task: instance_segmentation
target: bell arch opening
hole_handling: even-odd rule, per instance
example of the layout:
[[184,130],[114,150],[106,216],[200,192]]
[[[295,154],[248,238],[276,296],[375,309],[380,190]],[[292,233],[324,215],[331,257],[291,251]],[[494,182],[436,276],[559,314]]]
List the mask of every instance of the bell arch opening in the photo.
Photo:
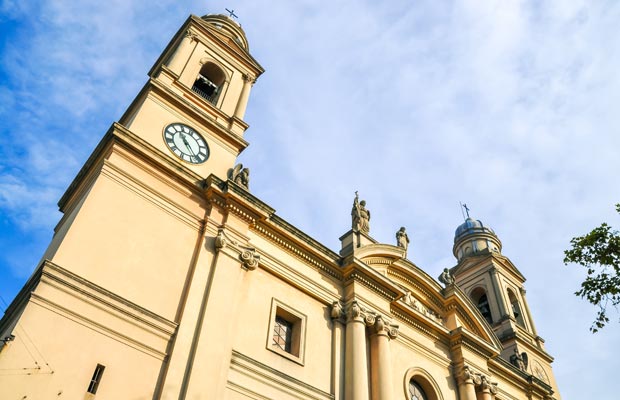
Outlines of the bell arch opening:
[[477,287],[471,292],[470,297],[478,309],[489,324],[493,324],[493,320],[488,299],[486,291],[482,287]]
[[507,289],[508,297],[511,307],[513,315],[517,322],[520,326],[525,327],[525,325],[520,305],[518,300],[514,293],[511,289]]
[[219,66],[212,62],[208,61],[203,64],[192,88],[193,91],[212,104],[216,105],[226,80],[226,74]]

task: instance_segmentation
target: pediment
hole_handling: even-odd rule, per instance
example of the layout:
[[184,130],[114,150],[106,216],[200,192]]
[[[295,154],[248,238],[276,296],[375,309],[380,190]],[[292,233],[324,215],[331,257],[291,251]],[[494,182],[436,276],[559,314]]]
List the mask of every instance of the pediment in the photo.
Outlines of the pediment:
[[429,325],[439,324],[449,331],[457,329],[465,330],[492,348],[501,349],[501,344],[491,327],[466,295],[454,284],[445,289],[434,279],[421,269],[416,266],[408,260],[397,260],[387,269],[387,276],[404,289],[406,294],[398,300],[399,309],[407,310],[410,315],[417,316],[417,320],[424,319],[431,322]]
[[522,282],[526,280],[522,273],[518,269],[508,258],[498,253],[490,252],[482,254],[468,257],[462,260],[461,262],[451,269],[451,274],[456,277],[462,275],[468,271],[490,265],[502,269]]
[[229,49],[231,53],[235,54],[257,69],[257,74],[259,75],[263,73],[264,69],[250,54],[245,48],[231,37],[223,33],[198,17],[194,17],[194,21],[199,24],[203,28],[209,32],[213,38],[223,46]]

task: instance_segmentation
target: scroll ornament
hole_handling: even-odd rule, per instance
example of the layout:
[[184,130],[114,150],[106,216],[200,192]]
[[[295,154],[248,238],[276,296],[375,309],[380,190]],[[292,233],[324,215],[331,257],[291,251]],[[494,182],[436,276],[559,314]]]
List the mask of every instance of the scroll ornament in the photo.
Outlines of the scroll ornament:
[[240,253],[239,258],[244,269],[253,270],[258,267],[260,260],[260,255],[257,254],[255,248],[239,244],[238,241],[232,239],[227,236],[223,228],[220,228],[215,239],[215,247],[218,252],[222,249],[230,245],[234,249]]

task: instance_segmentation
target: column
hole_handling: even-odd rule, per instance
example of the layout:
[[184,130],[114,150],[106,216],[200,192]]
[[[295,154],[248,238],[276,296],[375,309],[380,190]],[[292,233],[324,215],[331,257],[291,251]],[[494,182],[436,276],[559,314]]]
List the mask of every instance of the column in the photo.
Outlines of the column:
[[499,280],[498,273],[497,269],[492,268],[490,272],[494,289],[494,293],[496,297],[499,309],[500,317],[499,315],[500,320],[505,316],[510,314],[509,310],[510,304],[506,304],[506,300],[507,294],[503,290]]
[[249,97],[250,89],[254,82],[255,82],[255,78],[248,75],[243,75],[244,82],[240,96],[233,116],[239,119],[243,119],[248,101]]
[[476,395],[475,385],[480,383],[480,377],[473,373],[468,366],[464,366],[458,380],[459,384],[459,398],[462,400],[476,400],[477,396]]
[[344,348],[343,344],[345,329],[342,318],[344,314],[342,307],[338,301],[334,301],[331,308],[332,328],[332,373],[331,392],[334,396],[334,400],[342,400],[344,397]]
[[369,400],[366,342],[366,335],[365,316],[357,301],[353,301],[347,311],[346,337],[345,358],[345,400]]
[[186,54],[190,52],[192,42],[196,39],[196,35],[188,30],[185,34],[178,46],[171,59],[168,63],[168,68],[172,71],[179,76],[189,58]]
[[494,396],[497,391],[496,386],[498,384],[490,382],[490,379],[484,375],[481,375],[480,378],[481,382],[479,386],[479,400],[493,400]]
[[[390,347],[390,339],[396,338],[398,331],[397,327],[386,323],[382,316],[377,316],[374,321],[371,327],[372,333],[370,337],[370,355],[371,361],[370,365],[371,375],[371,396],[372,400],[390,400],[394,398],[393,393],[393,383]],[[372,322],[372,319],[367,318],[367,322]]]

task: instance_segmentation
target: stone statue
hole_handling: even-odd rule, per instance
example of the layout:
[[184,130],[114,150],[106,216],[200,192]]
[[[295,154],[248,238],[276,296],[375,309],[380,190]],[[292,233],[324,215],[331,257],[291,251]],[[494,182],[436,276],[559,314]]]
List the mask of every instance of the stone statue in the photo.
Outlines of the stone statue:
[[352,228],[363,233],[368,233],[370,229],[369,225],[370,215],[370,211],[365,208],[366,204],[365,200],[359,201],[358,191],[356,191],[352,209],[351,213],[352,219]]
[[250,174],[249,168],[243,168],[243,165],[240,163],[235,166],[232,171],[229,178],[234,182],[249,191],[249,172]]
[[519,350],[515,345],[514,350],[514,354],[510,356],[510,361],[514,366],[518,368],[522,371],[525,372],[527,371],[528,361],[528,357],[526,353],[524,352],[519,354]]
[[446,287],[450,285],[454,284],[455,281],[448,268],[444,268],[443,272],[441,274],[438,278],[440,282],[444,283]]
[[406,232],[405,227],[401,227],[396,233],[396,236],[397,246],[402,248],[406,251],[410,242],[410,241]]

